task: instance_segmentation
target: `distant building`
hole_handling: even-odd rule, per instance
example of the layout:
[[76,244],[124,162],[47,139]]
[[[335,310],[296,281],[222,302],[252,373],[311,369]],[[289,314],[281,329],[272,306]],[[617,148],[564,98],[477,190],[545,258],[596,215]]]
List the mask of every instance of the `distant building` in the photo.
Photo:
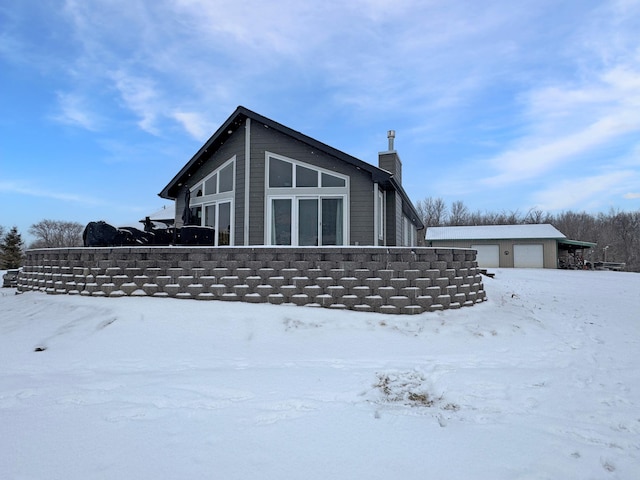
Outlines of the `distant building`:
[[480,267],[489,268],[582,268],[588,264],[588,250],[596,246],[595,243],[571,240],[550,224],[527,224],[523,225],[452,226],[448,227],[429,227],[426,231],[426,241],[428,246],[457,247],[477,249],[477,260]]

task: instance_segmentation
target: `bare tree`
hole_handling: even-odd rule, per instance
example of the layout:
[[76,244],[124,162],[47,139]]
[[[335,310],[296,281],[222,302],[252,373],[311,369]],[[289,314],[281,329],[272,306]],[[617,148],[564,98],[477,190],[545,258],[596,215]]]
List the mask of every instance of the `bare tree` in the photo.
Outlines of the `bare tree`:
[[440,198],[429,197],[416,203],[416,208],[423,222],[426,227],[439,226],[444,225],[447,212],[447,208],[445,202]]
[[45,219],[33,225],[29,228],[29,233],[37,239],[30,244],[30,248],[48,248],[83,246],[82,233],[85,227],[78,222],[61,221]]
[[462,201],[456,201],[452,203],[448,220],[448,225],[459,226],[468,225],[470,218],[470,214],[468,209]]

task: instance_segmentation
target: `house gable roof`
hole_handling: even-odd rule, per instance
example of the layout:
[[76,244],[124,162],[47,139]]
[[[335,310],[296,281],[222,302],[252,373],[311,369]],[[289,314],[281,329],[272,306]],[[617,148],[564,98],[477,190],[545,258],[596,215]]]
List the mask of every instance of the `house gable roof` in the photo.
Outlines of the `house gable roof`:
[[472,226],[429,227],[427,227],[426,238],[427,241],[440,240],[492,240],[515,239],[564,239],[567,237],[550,224],[526,224],[522,225],[494,225]]
[[180,189],[190,176],[203,165],[206,159],[204,154],[216,151],[233,133],[244,125],[247,118],[280,132],[308,145],[317,150],[325,153],[351,165],[359,169],[370,173],[374,182],[382,184],[386,188],[392,188],[399,192],[406,207],[405,213],[409,216],[418,228],[424,228],[419,216],[407,194],[391,173],[361,160],[290,128],[250,110],[242,106],[238,106],[228,119],[224,122],[159,194],[160,197],[175,200],[179,194]]

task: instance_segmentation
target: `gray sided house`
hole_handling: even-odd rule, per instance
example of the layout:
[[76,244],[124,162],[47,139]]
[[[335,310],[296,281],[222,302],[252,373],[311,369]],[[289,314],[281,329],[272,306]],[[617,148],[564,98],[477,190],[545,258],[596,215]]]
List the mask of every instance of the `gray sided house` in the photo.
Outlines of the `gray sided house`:
[[478,266],[484,268],[582,268],[587,266],[588,249],[595,247],[594,243],[571,240],[550,224],[527,224],[523,225],[454,226],[446,227],[428,227],[426,233],[427,246],[440,247],[457,247],[476,249]]
[[389,131],[389,150],[379,154],[379,167],[369,164],[247,109],[240,105],[159,194],[163,198],[176,201],[176,226],[197,225],[210,228],[213,246],[250,246],[266,245],[291,246],[362,245],[373,246],[417,246],[418,231],[424,228],[414,207],[401,185],[401,161],[393,146],[393,133]]

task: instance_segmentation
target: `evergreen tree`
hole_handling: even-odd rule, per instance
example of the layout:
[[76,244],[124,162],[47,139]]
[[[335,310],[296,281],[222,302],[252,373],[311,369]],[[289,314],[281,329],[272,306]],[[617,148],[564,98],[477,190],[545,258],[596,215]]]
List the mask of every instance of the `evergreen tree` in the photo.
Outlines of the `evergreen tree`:
[[2,238],[0,245],[0,267],[3,269],[12,269],[19,268],[22,264],[24,243],[19,232],[15,226]]

